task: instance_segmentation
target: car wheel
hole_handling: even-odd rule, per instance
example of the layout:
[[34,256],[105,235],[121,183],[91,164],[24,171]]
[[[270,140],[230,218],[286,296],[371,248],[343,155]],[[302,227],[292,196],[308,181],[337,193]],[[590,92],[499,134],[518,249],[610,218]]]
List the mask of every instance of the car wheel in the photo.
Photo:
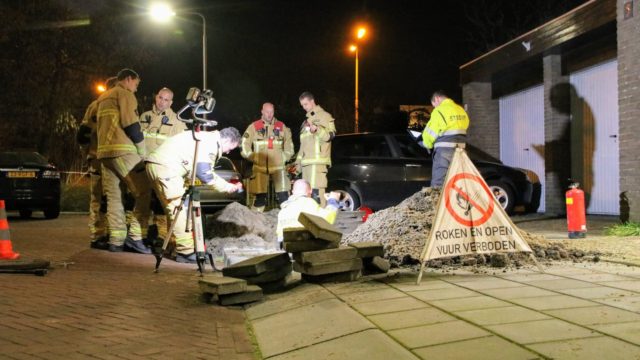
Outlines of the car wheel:
[[20,218],[25,219],[27,219],[31,217],[32,215],[32,210],[28,209],[20,209],[19,212]]
[[58,205],[54,205],[50,207],[43,210],[45,218],[48,219],[54,219],[59,217],[60,211],[60,206]]
[[515,196],[513,191],[510,186],[500,181],[494,180],[490,180],[486,182],[494,195],[498,202],[508,215],[512,215],[515,205]]
[[340,194],[340,210],[345,211],[356,211],[360,206],[360,200],[357,194],[352,189],[348,188],[343,188],[345,189],[333,190]]

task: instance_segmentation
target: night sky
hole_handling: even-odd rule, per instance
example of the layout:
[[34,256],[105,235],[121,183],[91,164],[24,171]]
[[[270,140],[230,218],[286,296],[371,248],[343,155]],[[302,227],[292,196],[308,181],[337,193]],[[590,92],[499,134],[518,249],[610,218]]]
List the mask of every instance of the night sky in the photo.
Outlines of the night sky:
[[[292,107],[297,106],[297,97],[304,89],[313,92],[321,105],[330,98],[339,100],[352,111],[354,84],[354,56],[347,49],[353,38],[353,27],[360,22],[368,24],[369,31],[360,51],[360,92],[361,108],[370,110],[384,106],[397,108],[398,104],[426,104],[431,92],[440,88],[448,91],[454,99],[460,100],[458,67],[484,51],[469,43],[467,38],[477,30],[466,18],[465,11],[482,9],[482,0],[418,1],[400,0],[316,1],[183,0],[170,2],[178,12],[196,11],[205,15],[208,25],[208,82],[218,100],[216,112],[228,117],[258,115],[261,102],[270,101]],[[142,67],[131,64],[141,75],[143,80],[138,93],[139,97],[149,96],[163,86],[171,87],[176,93],[174,109],[180,106],[188,88],[202,85],[201,30],[200,19],[195,16],[179,16],[168,24],[153,23],[143,14],[148,2],[130,0],[119,4],[130,8],[133,39],[156,54],[150,63]],[[514,6],[513,1],[497,0],[488,2],[511,4],[497,9],[505,20],[505,26],[515,27],[527,9]],[[530,2],[547,5],[559,3],[569,9],[584,1],[532,0]],[[92,9],[91,1],[80,4],[90,13]]]

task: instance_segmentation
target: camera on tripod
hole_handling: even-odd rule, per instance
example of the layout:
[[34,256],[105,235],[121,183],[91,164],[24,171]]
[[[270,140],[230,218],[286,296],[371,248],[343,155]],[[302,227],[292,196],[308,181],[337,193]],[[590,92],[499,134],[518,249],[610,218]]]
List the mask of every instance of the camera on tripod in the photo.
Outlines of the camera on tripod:
[[196,87],[191,87],[188,92],[186,97],[186,101],[188,102],[189,106],[195,108],[195,114],[207,114],[212,112],[216,104],[216,100],[213,96],[213,91],[209,89],[205,89],[202,91]]

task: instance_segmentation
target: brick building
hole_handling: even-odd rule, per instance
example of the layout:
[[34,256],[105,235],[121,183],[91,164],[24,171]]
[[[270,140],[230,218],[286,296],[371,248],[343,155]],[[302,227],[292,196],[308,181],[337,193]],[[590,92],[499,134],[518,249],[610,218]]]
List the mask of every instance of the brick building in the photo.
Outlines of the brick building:
[[551,214],[564,214],[564,193],[570,179],[580,182],[586,196],[588,213],[618,215],[624,220],[640,221],[640,0],[591,0],[567,13],[461,66],[460,75],[464,101],[472,119],[468,140],[509,165],[535,170],[544,188],[539,211]]

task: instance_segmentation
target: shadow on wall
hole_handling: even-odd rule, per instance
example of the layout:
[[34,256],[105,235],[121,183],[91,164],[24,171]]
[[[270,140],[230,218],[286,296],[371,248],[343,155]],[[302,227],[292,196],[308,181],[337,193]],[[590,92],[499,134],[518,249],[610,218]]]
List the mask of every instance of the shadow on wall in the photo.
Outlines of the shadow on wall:
[[619,203],[620,209],[620,220],[623,224],[624,223],[628,222],[630,219],[630,208],[629,201],[627,196],[627,192],[625,191],[620,193],[620,199]]

